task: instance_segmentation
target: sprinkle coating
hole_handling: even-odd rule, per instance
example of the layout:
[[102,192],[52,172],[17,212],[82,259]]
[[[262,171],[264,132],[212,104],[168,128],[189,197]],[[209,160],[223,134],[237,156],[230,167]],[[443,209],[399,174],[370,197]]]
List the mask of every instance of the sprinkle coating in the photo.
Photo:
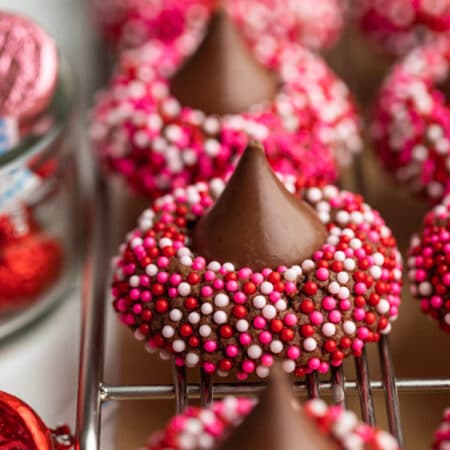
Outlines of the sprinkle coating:
[[216,0],[93,0],[93,11],[94,17],[104,35],[107,40],[120,48],[131,48],[139,46],[150,40],[155,40],[171,45],[183,54],[187,48],[197,44],[202,37],[213,9]]
[[285,371],[300,376],[314,371],[327,372],[330,366],[339,366],[348,354],[360,355],[366,342],[378,341],[381,333],[390,333],[391,321],[397,318],[400,301],[401,279],[401,259],[394,237],[378,213],[365,204],[360,196],[329,186],[313,187],[288,176],[285,180],[288,189],[300,196],[315,209],[320,219],[327,227],[329,235],[326,243],[307,259],[291,267],[265,268],[258,273],[247,267],[240,268],[226,262],[208,261],[191,251],[189,231],[224,189],[224,182],[218,179],[177,190],[172,194],[159,199],[139,218],[139,227],[129,234],[113,264],[114,274],[112,290],[114,307],[121,321],[133,330],[136,338],[144,342],[149,351],[159,351],[162,358],[175,354],[177,364],[201,368],[207,372],[225,376],[233,371],[240,380],[253,373],[264,378],[275,358],[281,360]]
[[[202,38],[202,33],[215,10],[217,2],[213,0],[165,0],[164,2],[152,0],[94,0],[94,12],[97,22],[108,40],[123,47],[136,47],[151,39],[156,39],[182,47],[186,41],[195,42]],[[342,31],[344,10],[341,0],[323,0],[319,3],[308,0],[300,2],[289,0],[230,0],[221,4],[240,27],[250,42],[259,42],[261,46],[276,41],[298,42],[307,47],[316,50],[332,46],[338,39]]]
[[229,0],[227,4],[227,8],[234,19],[251,43],[262,46],[274,46],[276,42],[297,42],[310,49],[319,50],[330,47],[335,44],[341,34],[344,21],[344,6],[340,0],[323,0],[319,2],[308,0],[299,1],[285,0]]

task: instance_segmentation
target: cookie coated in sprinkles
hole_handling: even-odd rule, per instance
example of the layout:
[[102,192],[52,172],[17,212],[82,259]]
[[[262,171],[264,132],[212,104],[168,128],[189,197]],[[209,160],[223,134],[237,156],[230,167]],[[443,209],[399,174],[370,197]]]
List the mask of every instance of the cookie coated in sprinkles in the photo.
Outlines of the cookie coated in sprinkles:
[[113,262],[114,274],[112,289],[114,307],[121,321],[132,329],[150,352],[158,351],[164,359],[174,353],[177,365],[190,367],[201,367],[204,371],[225,376],[233,371],[241,381],[254,373],[260,377],[266,377],[275,359],[282,360],[283,369],[298,376],[317,371],[324,373],[332,366],[340,366],[347,355],[361,355],[365,343],[378,341],[381,334],[390,333],[392,321],[397,318],[400,301],[402,264],[395,239],[379,214],[368,206],[359,195],[340,190],[334,186],[310,187],[297,183],[292,176],[284,179],[288,190],[296,193],[314,208],[329,233],[326,243],[308,258],[290,267],[265,268],[257,273],[248,267],[235,267],[228,262],[207,261],[200,255],[192,254],[189,231],[224,189],[224,181],[216,178],[209,183],[199,183],[160,198],[140,216],[138,228],[129,234]]
[[340,0],[322,0],[318,2],[311,0],[227,0],[227,9],[247,38],[253,45],[273,47],[278,42],[295,42],[300,43],[307,48],[314,50],[319,50],[332,47],[340,37],[344,22],[344,3]]
[[151,43],[137,50],[124,52],[115,75],[108,88],[99,93],[91,117],[90,135],[93,148],[107,169],[122,176],[133,190],[153,199],[174,189],[229,173],[251,139],[257,139],[263,143],[272,166],[276,171],[328,182],[335,182],[340,167],[350,163],[354,154],[362,148],[358,115],[350,94],[345,84],[335,76],[319,58],[299,46],[288,46],[256,55],[261,62],[278,73],[282,85],[276,98],[268,104],[258,105],[245,113],[223,116],[207,116],[203,112],[182,106],[170,93],[170,77],[180,66],[184,58],[172,47]]
[[409,252],[408,264],[411,294],[420,301],[420,307],[423,312],[436,320],[443,331],[450,333],[450,275],[449,271],[450,255],[450,197],[446,196],[442,203],[434,207],[424,218],[422,231],[412,237]]
[[446,95],[440,88],[448,78],[450,57],[450,38],[441,38],[432,44],[417,48],[395,66],[383,85],[378,98],[372,128],[372,134],[375,141],[377,154],[387,169],[392,172],[398,181],[408,186],[411,191],[426,198],[433,203],[439,202],[450,188],[450,111]]
[[391,55],[400,56],[417,46],[426,42],[431,42],[444,33],[450,31],[450,0],[356,0],[352,4],[360,29],[376,44],[378,48]]
[[[188,407],[184,414],[174,417],[168,424],[165,429],[155,434],[151,437],[145,450],[161,450],[169,448],[175,450],[190,450],[194,448],[200,448],[204,450],[215,448],[250,413],[255,403],[253,399],[228,397],[221,401],[216,402],[208,408]],[[388,433],[360,422],[355,414],[336,406],[328,407],[324,400],[309,400],[301,407],[303,411],[317,426],[317,432],[329,436],[339,449],[346,450],[398,450],[398,442]]]
[[229,0],[222,2],[210,0],[127,0],[93,0],[94,16],[107,41],[122,48],[136,47],[152,39],[173,43],[180,48],[197,43],[201,38],[209,20],[219,5],[226,10],[243,32],[249,42],[262,46],[273,45],[274,41],[296,42],[315,50],[331,47],[341,35],[344,19],[344,8],[342,0],[322,0],[318,3],[311,0],[296,1],[288,0]]
[[215,6],[215,0],[92,0],[93,16],[100,30],[107,41],[120,49],[137,47],[149,41],[153,40],[172,45],[181,53],[185,53],[199,42],[203,36],[209,19]]
[[442,417],[442,421],[439,427],[435,433],[435,438],[432,449],[435,450],[447,450],[450,446],[450,408],[447,408],[444,412]]

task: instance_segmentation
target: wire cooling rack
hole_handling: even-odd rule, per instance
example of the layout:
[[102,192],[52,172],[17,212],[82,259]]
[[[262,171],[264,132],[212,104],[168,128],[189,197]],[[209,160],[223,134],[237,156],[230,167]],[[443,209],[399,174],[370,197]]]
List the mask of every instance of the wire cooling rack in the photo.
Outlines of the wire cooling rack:
[[[201,373],[199,384],[187,384],[185,369],[173,365],[173,383],[165,385],[118,386],[106,385],[103,380],[105,313],[105,289],[109,272],[108,241],[107,225],[109,208],[104,182],[97,176],[96,191],[89,207],[88,216],[92,219],[90,242],[85,264],[83,288],[82,325],[80,356],[76,435],[75,450],[100,450],[102,408],[107,401],[174,399],[177,413],[183,411],[190,399],[199,399],[204,406],[217,397],[228,395],[255,395],[264,389],[264,383],[224,383],[214,384],[206,373]],[[389,337],[383,336],[378,345],[382,380],[374,380],[370,378],[368,361],[365,353],[360,357],[355,358],[356,379],[346,380],[343,367],[332,369],[330,380],[320,381],[317,374],[307,375],[306,380],[293,383],[294,393],[305,393],[311,398],[319,397],[320,393],[331,394],[334,402],[345,407],[347,393],[358,391],[360,400],[361,418],[370,425],[375,425],[375,410],[372,392],[384,390],[385,400],[390,431],[399,440],[401,450],[404,446],[400,414],[398,391],[450,391],[450,379],[396,379],[389,346]]]

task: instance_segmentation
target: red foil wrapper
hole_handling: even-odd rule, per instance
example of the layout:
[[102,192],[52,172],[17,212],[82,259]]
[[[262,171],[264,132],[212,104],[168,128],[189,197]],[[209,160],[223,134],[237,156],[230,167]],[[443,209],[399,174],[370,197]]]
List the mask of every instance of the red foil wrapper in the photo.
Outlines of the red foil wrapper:
[[55,430],[48,429],[44,423],[36,413],[26,404],[18,398],[4,392],[0,392],[0,446],[2,450],[67,450],[72,448],[73,441],[70,435],[70,430],[65,426],[60,427]]
[[63,248],[57,239],[42,232],[32,220],[29,211],[26,211],[21,219],[23,223],[18,227],[14,222],[12,216],[6,215],[0,215],[0,313],[11,312],[32,302],[50,286],[57,279],[61,272],[63,261]]

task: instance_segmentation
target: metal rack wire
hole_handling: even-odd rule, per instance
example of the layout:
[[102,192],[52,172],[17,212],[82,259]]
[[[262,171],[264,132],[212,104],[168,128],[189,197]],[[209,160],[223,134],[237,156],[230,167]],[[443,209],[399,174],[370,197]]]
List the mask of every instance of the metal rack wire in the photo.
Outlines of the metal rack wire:
[[[213,384],[207,374],[201,373],[200,384],[187,384],[185,369],[173,365],[173,384],[136,386],[110,386],[103,383],[103,373],[105,314],[105,289],[109,266],[107,253],[108,239],[106,230],[108,207],[105,185],[98,176],[96,194],[90,206],[89,217],[94,218],[88,254],[86,259],[84,276],[82,318],[77,415],[76,441],[75,450],[100,450],[102,406],[108,401],[175,399],[176,412],[184,411],[189,399],[199,399],[203,405],[210,403],[214,398],[229,395],[255,395],[264,389],[264,383],[225,383]],[[379,357],[382,376],[382,380],[371,380],[366,353],[355,359],[356,380],[346,380],[343,367],[333,369],[329,380],[320,382],[317,374],[307,375],[306,380],[293,383],[294,393],[305,393],[311,398],[316,398],[322,393],[331,393],[334,403],[345,406],[347,393],[355,391],[359,393],[362,420],[375,426],[375,409],[372,392],[384,390],[390,431],[398,440],[403,450],[404,444],[401,424],[398,391],[450,391],[450,379],[396,379],[390,351],[388,337],[384,336],[379,343]]]

